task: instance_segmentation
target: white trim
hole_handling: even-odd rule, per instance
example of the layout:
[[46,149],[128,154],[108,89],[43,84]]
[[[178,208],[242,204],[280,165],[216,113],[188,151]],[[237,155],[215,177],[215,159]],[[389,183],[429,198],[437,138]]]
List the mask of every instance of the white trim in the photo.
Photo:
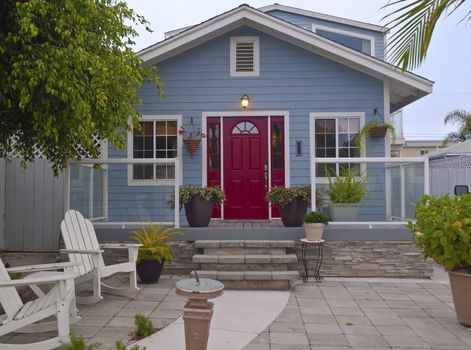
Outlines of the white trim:
[[[207,131],[207,118],[212,117],[220,117],[220,139],[221,147],[220,151],[221,155],[221,160],[220,164],[221,172],[221,187],[224,191],[224,141],[223,133],[224,129],[224,117],[267,117],[269,123],[270,117],[282,116],[284,119],[284,145],[285,167],[285,187],[290,187],[290,163],[289,144],[290,140],[289,133],[289,111],[238,111],[230,112],[226,111],[224,112],[202,112],[202,129],[205,134]],[[202,186],[207,186],[207,137],[203,139],[202,146]],[[224,205],[221,205],[221,220],[224,220]],[[271,161],[270,156],[271,149],[269,141],[268,145],[269,157],[269,162]],[[269,175],[269,188],[271,188],[271,172]],[[268,130],[269,140],[270,140],[270,124],[268,124]],[[271,220],[271,209],[269,206],[269,217]],[[271,171],[269,167],[269,172]]]
[[[181,125],[182,127],[182,115],[142,115],[141,121],[177,121],[177,158],[179,159],[180,177],[180,183],[182,183],[183,166],[182,161],[183,158],[182,153],[183,148],[182,145],[182,137],[178,134],[178,130]],[[133,179],[133,165],[128,163],[127,168],[127,186],[162,186],[173,185],[175,181],[172,179],[158,180],[154,179],[144,180],[139,180]],[[127,159],[133,159],[133,133],[130,129],[127,134]],[[155,162],[156,158],[148,158],[148,160]],[[178,176],[177,170],[175,167],[175,176]]]
[[[258,36],[236,36],[230,38],[230,77],[252,77],[260,75],[260,40]],[[253,72],[236,72],[236,45],[240,42],[248,43],[249,42],[253,43]]]
[[357,38],[370,41],[370,55],[376,57],[375,42],[375,37],[373,36],[362,34],[351,32],[330,27],[322,25],[314,24],[312,24],[312,31],[317,34],[317,29],[338,34],[355,38]]
[[405,72],[383,61],[331,41],[300,27],[254,9],[245,4],[235,9],[202,23],[175,36],[144,49],[137,53],[138,57],[148,64],[155,64],[237,28],[242,24],[249,25],[257,29],[327,58],[382,80],[388,77],[393,79],[400,83],[398,88],[404,88],[403,84],[418,90],[414,95],[417,99],[432,92],[433,82],[409,72]]
[[320,19],[327,21],[343,24],[368,30],[378,32],[385,33],[389,31],[390,29],[386,27],[358,21],[348,19],[326,14],[311,11],[288,6],[277,4],[270,5],[258,8],[258,10],[264,12],[268,12],[276,10],[297,14],[308,17]]
[[[343,118],[360,118],[360,130],[365,124],[365,120],[366,116],[365,112],[310,112],[309,115],[309,133],[310,151],[311,173],[311,180],[315,172],[316,159],[315,154],[315,126],[314,119],[336,119],[336,134],[338,134],[338,119]],[[328,183],[327,177],[317,177],[315,182],[320,184],[324,184]],[[327,159],[339,159],[338,154],[338,137],[336,137],[336,158],[324,158]],[[363,172],[366,170],[366,166],[364,164],[360,164],[361,172]],[[343,158],[348,159],[347,163],[355,163],[350,161],[350,159],[362,159],[360,158]],[[361,150],[363,156],[365,156],[365,150]],[[339,163],[337,162],[331,162],[334,163]]]
[[[103,177],[103,211],[102,215],[103,215],[107,221],[108,217],[109,211],[108,212],[109,202],[109,178],[108,165],[103,165],[102,167],[104,172]],[[101,158],[107,160],[108,158],[108,140],[107,142],[106,140],[102,142],[101,151]]]
[[[267,119],[267,134],[268,154],[267,166],[268,168],[268,177],[267,192],[272,188],[271,169],[271,158],[272,154],[271,135],[271,116],[269,115]],[[273,219],[272,218],[272,206],[268,204],[269,216],[269,220]]]

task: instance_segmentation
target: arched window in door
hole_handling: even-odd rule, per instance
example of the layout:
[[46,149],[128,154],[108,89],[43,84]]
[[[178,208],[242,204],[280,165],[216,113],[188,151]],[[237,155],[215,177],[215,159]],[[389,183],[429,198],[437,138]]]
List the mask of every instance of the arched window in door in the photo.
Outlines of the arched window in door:
[[259,132],[257,128],[253,123],[246,121],[237,124],[232,130],[232,134],[248,134],[255,135],[259,134]]

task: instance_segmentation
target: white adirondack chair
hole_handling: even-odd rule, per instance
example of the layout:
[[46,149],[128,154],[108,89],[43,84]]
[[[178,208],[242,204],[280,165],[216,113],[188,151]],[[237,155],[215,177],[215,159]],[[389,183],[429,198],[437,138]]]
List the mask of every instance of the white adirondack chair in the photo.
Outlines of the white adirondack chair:
[[[26,344],[0,344],[0,350],[35,350],[52,349],[60,346],[60,342],[69,342],[69,325],[80,320],[76,313],[74,279],[78,275],[69,271],[75,267],[76,263],[63,263],[16,267],[6,269],[0,258],[0,302],[5,312],[2,319],[0,318],[0,336],[13,332],[22,333],[37,333],[58,330],[58,336],[44,341]],[[22,286],[37,286],[44,284],[53,285],[47,294],[41,292],[38,298],[23,304],[15,287]],[[37,277],[33,277],[17,280],[10,280],[9,272],[35,272]],[[40,271],[57,270],[62,269],[67,272],[56,272],[42,276]],[[39,322],[54,315],[58,320]]]
[[[74,270],[80,275],[76,280],[77,284],[87,281],[92,281],[93,287],[93,296],[89,297],[77,297],[78,304],[88,304],[95,303],[102,299],[102,289],[108,293],[121,295],[128,291],[138,290],[136,276],[136,261],[140,244],[99,244],[95,232],[93,225],[90,221],[84,218],[81,213],[75,210],[70,210],[66,212],[65,217],[61,224],[61,232],[66,248],[60,251],[68,254],[70,262],[81,263]],[[129,258],[128,262],[111,265],[105,265],[102,255],[104,249],[108,248],[113,249],[128,249],[128,254]],[[129,274],[129,287],[122,288],[110,286],[102,282],[102,278],[108,277],[117,273],[125,273]]]

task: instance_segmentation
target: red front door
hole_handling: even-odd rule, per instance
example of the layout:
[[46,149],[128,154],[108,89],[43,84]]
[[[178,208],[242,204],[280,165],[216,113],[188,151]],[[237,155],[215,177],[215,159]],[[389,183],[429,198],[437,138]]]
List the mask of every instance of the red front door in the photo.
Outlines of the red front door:
[[254,118],[224,118],[223,130],[224,140],[223,156],[224,166],[224,188],[226,196],[226,201],[224,205],[224,219],[268,219],[268,204],[265,198],[268,185],[268,141],[267,128],[268,120],[264,117],[256,117]]

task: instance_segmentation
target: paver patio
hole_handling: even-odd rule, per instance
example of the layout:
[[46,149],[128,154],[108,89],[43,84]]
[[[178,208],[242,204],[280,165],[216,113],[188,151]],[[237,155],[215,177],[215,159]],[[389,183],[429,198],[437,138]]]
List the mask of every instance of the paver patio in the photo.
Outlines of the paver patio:
[[457,322],[453,306],[449,285],[430,281],[419,282],[413,281],[376,282],[340,280],[321,283],[310,283],[297,285],[292,291],[287,307],[271,325],[248,345],[243,350],[330,350],[367,349],[371,350],[394,349],[471,349],[471,328],[466,328]]
[[[287,306],[268,328],[251,341],[243,350],[331,350],[366,349],[370,350],[395,349],[471,349],[471,329],[460,325],[456,320],[449,285],[430,281],[391,280],[387,282],[360,280],[330,280],[320,284],[314,283],[299,284],[292,290]],[[104,300],[92,306],[78,305],[82,321],[72,326],[72,332],[89,340],[101,342],[104,350],[113,347],[116,340],[120,339],[127,342],[134,327],[132,318],[137,312],[150,317],[157,328],[163,328],[181,316],[184,300],[175,294],[174,285],[179,277],[163,277],[157,285],[141,285],[141,290],[129,298],[106,295]],[[48,334],[10,336],[7,342],[15,343],[36,341],[50,337]],[[219,312],[215,306],[215,313]]]

